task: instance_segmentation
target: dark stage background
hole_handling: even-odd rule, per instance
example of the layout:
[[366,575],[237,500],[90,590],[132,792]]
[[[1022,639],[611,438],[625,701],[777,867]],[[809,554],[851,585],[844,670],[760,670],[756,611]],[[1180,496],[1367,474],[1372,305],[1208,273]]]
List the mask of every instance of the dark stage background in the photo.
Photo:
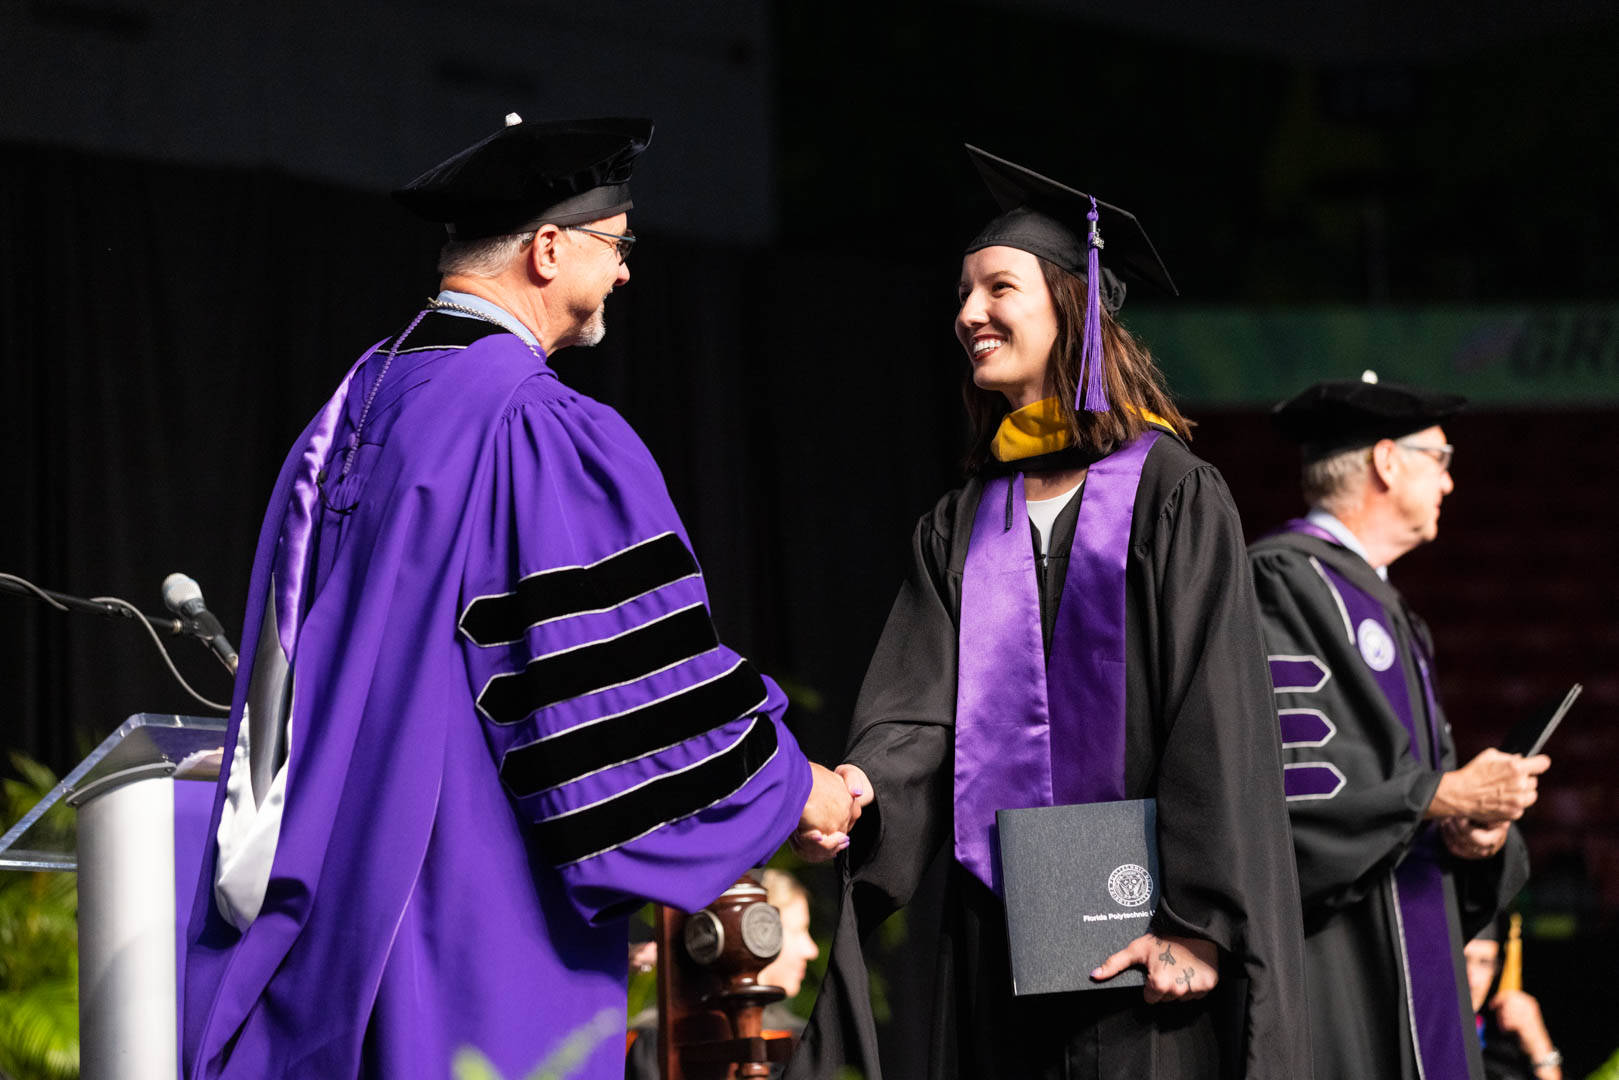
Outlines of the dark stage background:
[[[1359,35],[1335,49],[1304,27],[1282,43],[1236,27],[1149,27],[1096,5],[903,5],[854,25],[786,0],[770,8],[764,35],[714,54],[767,95],[766,171],[736,233],[712,204],[700,229],[650,209],[627,287],[609,300],[606,343],[558,355],[561,376],[625,413],[656,454],[703,561],[721,634],[782,680],[796,699],[789,721],[814,757],[835,764],[859,680],[900,577],[913,522],[958,476],[962,359],[950,332],[958,249],[990,210],[958,146],[972,140],[1139,210],[1189,302],[1266,315],[1317,302],[1414,312],[1450,305],[1585,304],[1594,312],[1572,361],[1589,374],[1589,394],[1492,403],[1447,425],[1459,451],[1439,542],[1400,561],[1393,577],[1436,630],[1442,692],[1464,756],[1495,742],[1519,716],[1582,679],[1588,692],[1553,746],[1554,764],[1526,826],[1535,859],[1526,977],[1577,1077],[1613,1050],[1619,999],[1604,976],[1619,960],[1619,817],[1610,777],[1619,759],[1619,582],[1614,460],[1619,459],[1619,224],[1609,202],[1619,186],[1619,86],[1595,76],[1619,50],[1619,24],[1572,0],[1544,21],[1475,16],[1466,34]],[[173,569],[192,574],[235,637],[264,498],[289,443],[361,350],[406,322],[431,290],[438,235],[386,201],[383,181],[333,180],[339,140],[319,140],[328,163],[210,161],[194,146],[167,153],[124,137],[12,131],[0,145],[0,461],[0,569],[76,595],[115,595],[160,612],[159,583]],[[65,770],[132,711],[195,712],[138,630],[0,595],[0,743]],[[1185,404],[1199,424],[1193,447],[1225,472],[1252,536],[1298,511],[1293,457],[1264,421],[1268,383]],[[553,110],[546,84],[507,80],[468,103],[426,148],[384,123],[363,134],[411,169],[480,135],[507,106],[537,117]],[[143,8],[33,3],[0,14],[57,36],[124,34],[133,25],[85,15]],[[899,948],[887,983],[896,1025],[910,1022],[932,961]],[[229,698],[228,680],[200,644],[171,641],[180,668],[210,697]],[[608,105],[553,111],[664,111],[619,69]],[[545,37],[545,5],[526,16],[494,6],[490,24]],[[1397,378],[1402,357],[1372,349],[1360,364]],[[1201,385],[1196,357],[1174,357],[1169,380]],[[1124,317],[1165,311],[1164,300],[1133,295]],[[1441,4],[1416,4],[1438,19],[1465,17]],[[676,140],[711,137],[690,118]],[[1307,371],[1308,356],[1265,357]],[[656,205],[657,176],[637,196]]]

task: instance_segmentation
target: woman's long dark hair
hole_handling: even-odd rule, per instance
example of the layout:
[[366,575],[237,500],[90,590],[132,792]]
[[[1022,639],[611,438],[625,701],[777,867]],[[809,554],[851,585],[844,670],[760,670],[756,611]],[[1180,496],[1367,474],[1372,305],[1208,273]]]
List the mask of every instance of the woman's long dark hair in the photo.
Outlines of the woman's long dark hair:
[[[1055,307],[1058,329],[1047,369],[1053,374],[1062,414],[1079,447],[1104,455],[1145,431],[1149,425],[1142,413],[1150,413],[1166,422],[1181,438],[1190,440],[1191,423],[1180,413],[1169,396],[1161,374],[1150,354],[1104,307],[1100,312],[1107,389],[1111,407],[1107,412],[1096,413],[1074,410],[1075,393],[1086,377],[1082,356],[1086,287],[1084,278],[1068,273],[1047,260],[1036,257]],[[968,476],[976,473],[991,459],[990,446],[1009,405],[1001,393],[977,387],[969,372],[962,388],[969,424],[969,448],[964,464]]]

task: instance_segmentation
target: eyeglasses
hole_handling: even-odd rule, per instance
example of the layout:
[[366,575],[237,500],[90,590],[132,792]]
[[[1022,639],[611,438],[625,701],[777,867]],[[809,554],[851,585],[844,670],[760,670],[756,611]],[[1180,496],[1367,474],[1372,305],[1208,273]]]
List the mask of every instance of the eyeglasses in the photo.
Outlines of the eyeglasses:
[[1448,470],[1454,457],[1454,448],[1452,444],[1433,445],[1413,443],[1400,440],[1396,440],[1396,444],[1400,449],[1421,453],[1431,457],[1438,465],[1441,471]]
[[615,234],[578,226],[563,226],[564,230],[585,233],[602,238],[611,242],[616,251],[620,265],[626,260],[632,251],[636,238],[632,231],[624,234]]

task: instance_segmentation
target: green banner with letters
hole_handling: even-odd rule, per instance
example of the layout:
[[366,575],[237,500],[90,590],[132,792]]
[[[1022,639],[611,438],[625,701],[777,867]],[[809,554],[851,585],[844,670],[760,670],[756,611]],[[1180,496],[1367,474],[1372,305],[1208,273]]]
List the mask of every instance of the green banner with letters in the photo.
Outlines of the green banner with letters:
[[1370,368],[1383,379],[1461,393],[1479,406],[1503,408],[1568,405],[1619,407],[1619,305],[1555,305],[1480,307],[1369,307],[1329,306],[1294,308],[1177,307],[1156,304],[1125,312],[1124,323],[1153,351],[1178,399],[1195,404],[1269,406],[1319,379],[1357,377]]

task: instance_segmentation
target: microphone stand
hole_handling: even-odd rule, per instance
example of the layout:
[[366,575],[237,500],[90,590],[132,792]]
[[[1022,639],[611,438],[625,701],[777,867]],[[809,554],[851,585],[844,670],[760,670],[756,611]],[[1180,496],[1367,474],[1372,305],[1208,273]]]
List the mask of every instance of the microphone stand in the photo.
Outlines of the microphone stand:
[[0,576],[0,591],[42,600],[63,609],[116,618],[128,619],[141,618],[155,630],[174,636],[189,634],[200,637],[204,635],[194,623],[171,616],[157,616],[143,613],[108,602],[86,599],[42,588],[25,586],[5,576]]
[[[174,637],[185,635],[197,638],[212,647],[216,634],[206,629],[196,620],[173,616],[156,616],[144,613],[118,598],[87,599],[41,588],[18,576],[0,571],[0,592],[30,597],[62,611],[75,611],[143,623],[142,628],[152,637],[171,673],[189,695],[211,708],[221,712],[230,712],[230,705],[211,700],[198,693],[180,673],[158,635],[159,631]],[[236,665],[220,657],[234,676]]]

